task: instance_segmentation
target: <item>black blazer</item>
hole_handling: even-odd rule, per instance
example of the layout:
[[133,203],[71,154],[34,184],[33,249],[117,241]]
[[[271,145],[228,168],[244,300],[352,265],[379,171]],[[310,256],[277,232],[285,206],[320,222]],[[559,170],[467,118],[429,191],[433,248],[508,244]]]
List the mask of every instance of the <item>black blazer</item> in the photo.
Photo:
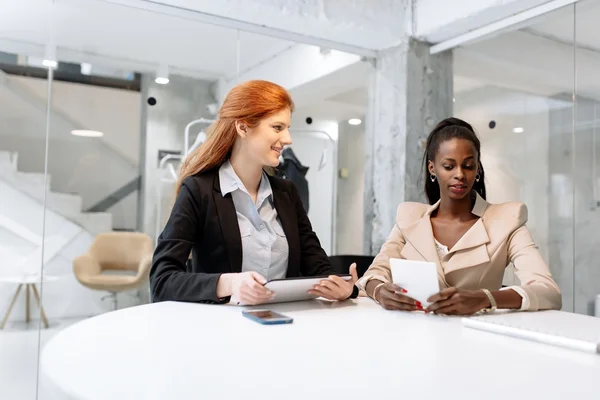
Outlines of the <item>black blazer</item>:
[[[154,254],[150,275],[150,282],[153,302],[172,300],[176,301],[214,303],[229,303],[230,297],[219,299],[216,293],[217,282],[221,274],[241,272],[242,262],[242,245],[235,207],[231,195],[221,196],[218,168],[189,177],[184,180],[169,219],[159,238]],[[291,182],[269,176],[273,194],[274,204],[288,241],[289,255],[287,277],[330,275],[336,272],[312,228],[296,188]],[[358,293],[355,288],[352,298]],[[191,249],[192,259],[188,261]]]

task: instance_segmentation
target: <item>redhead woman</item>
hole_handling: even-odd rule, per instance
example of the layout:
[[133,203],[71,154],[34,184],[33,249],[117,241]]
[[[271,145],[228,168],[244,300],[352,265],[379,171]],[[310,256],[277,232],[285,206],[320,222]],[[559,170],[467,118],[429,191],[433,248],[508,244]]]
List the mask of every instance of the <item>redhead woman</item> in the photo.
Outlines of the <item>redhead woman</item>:
[[329,276],[312,289],[311,293],[331,300],[343,300],[357,296],[358,290],[354,284],[357,279],[355,264],[350,269],[352,280],[346,281],[336,275],[335,271],[312,228],[295,186],[290,182],[269,175],[266,171],[277,167],[283,147],[292,143],[289,130],[294,104],[288,92],[280,86],[267,81],[248,81],[233,88],[226,97],[205,143],[193,151],[185,160],[177,187],[176,201],[167,224],[159,237],[152,264],[150,278],[153,301],[176,301],[214,303],[227,303],[232,296],[246,304],[261,304],[277,296],[263,286],[268,280],[304,276]]

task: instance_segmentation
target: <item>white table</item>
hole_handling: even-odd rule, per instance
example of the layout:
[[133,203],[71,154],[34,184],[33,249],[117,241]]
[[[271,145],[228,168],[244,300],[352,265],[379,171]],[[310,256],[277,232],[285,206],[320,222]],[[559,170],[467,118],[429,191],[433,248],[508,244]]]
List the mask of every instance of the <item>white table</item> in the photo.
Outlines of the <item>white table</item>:
[[25,316],[26,324],[30,322],[31,309],[30,292],[32,292],[40,309],[41,318],[45,328],[49,328],[48,320],[44,311],[41,298],[36,286],[36,284],[42,284],[54,281],[59,277],[43,275],[43,279],[40,275],[22,275],[20,276],[16,276],[0,277],[0,282],[17,284],[17,288],[9,306],[0,324],[0,330],[4,328],[14,306],[23,287],[25,288],[26,304]]
[[58,333],[42,351],[41,367],[46,378],[73,398],[95,400],[146,399],[341,399],[471,399],[484,400],[529,399],[600,399],[600,356],[574,351],[464,328],[458,318],[387,311],[364,298],[344,303],[328,303],[317,301],[271,305],[272,309],[293,317],[295,322],[289,325],[264,326],[242,317],[240,307],[167,302],[140,306],[109,313],[80,322]]

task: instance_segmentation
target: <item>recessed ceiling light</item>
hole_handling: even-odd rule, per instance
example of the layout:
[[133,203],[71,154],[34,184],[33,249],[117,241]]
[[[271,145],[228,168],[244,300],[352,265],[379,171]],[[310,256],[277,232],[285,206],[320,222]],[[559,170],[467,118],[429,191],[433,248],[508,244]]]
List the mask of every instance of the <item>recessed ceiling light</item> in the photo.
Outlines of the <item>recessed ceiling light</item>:
[[89,63],[81,63],[80,68],[81,74],[84,75],[91,75],[92,67],[93,66]]
[[348,122],[351,125],[360,125],[362,123],[361,119],[355,118],[351,118],[353,119],[349,119]]
[[162,84],[162,85],[170,83],[169,82],[169,69],[167,65],[162,63],[159,67],[156,77],[155,82],[158,84]]
[[524,128],[520,127],[515,127],[514,129],[513,127],[513,132],[516,133],[522,133],[524,132]]
[[42,62],[43,66],[53,69],[57,67],[58,63],[57,64],[56,48],[53,44],[49,43],[45,46],[45,49],[44,58]]
[[43,65],[49,68],[56,68],[57,66],[57,62],[52,60],[44,59],[42,62]]
[[454,97],[453,100],[454,103],[456,101]]
[[71,133],[72,135],[84,137],[101,137],[104,135],[103,132],[90,130],[72,130]]

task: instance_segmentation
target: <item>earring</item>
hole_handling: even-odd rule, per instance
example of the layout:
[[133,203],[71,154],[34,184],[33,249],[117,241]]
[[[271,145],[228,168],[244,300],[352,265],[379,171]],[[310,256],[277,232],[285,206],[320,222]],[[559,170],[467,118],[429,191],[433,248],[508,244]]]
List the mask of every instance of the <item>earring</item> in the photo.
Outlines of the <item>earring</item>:
[[476,182],[479,182],[480,180],[480,175],[481,174],[477,173],[475,178]]
[[435,182],[436,178],[436,175],[432,173],[430,175],[430,180],[433,182]]

